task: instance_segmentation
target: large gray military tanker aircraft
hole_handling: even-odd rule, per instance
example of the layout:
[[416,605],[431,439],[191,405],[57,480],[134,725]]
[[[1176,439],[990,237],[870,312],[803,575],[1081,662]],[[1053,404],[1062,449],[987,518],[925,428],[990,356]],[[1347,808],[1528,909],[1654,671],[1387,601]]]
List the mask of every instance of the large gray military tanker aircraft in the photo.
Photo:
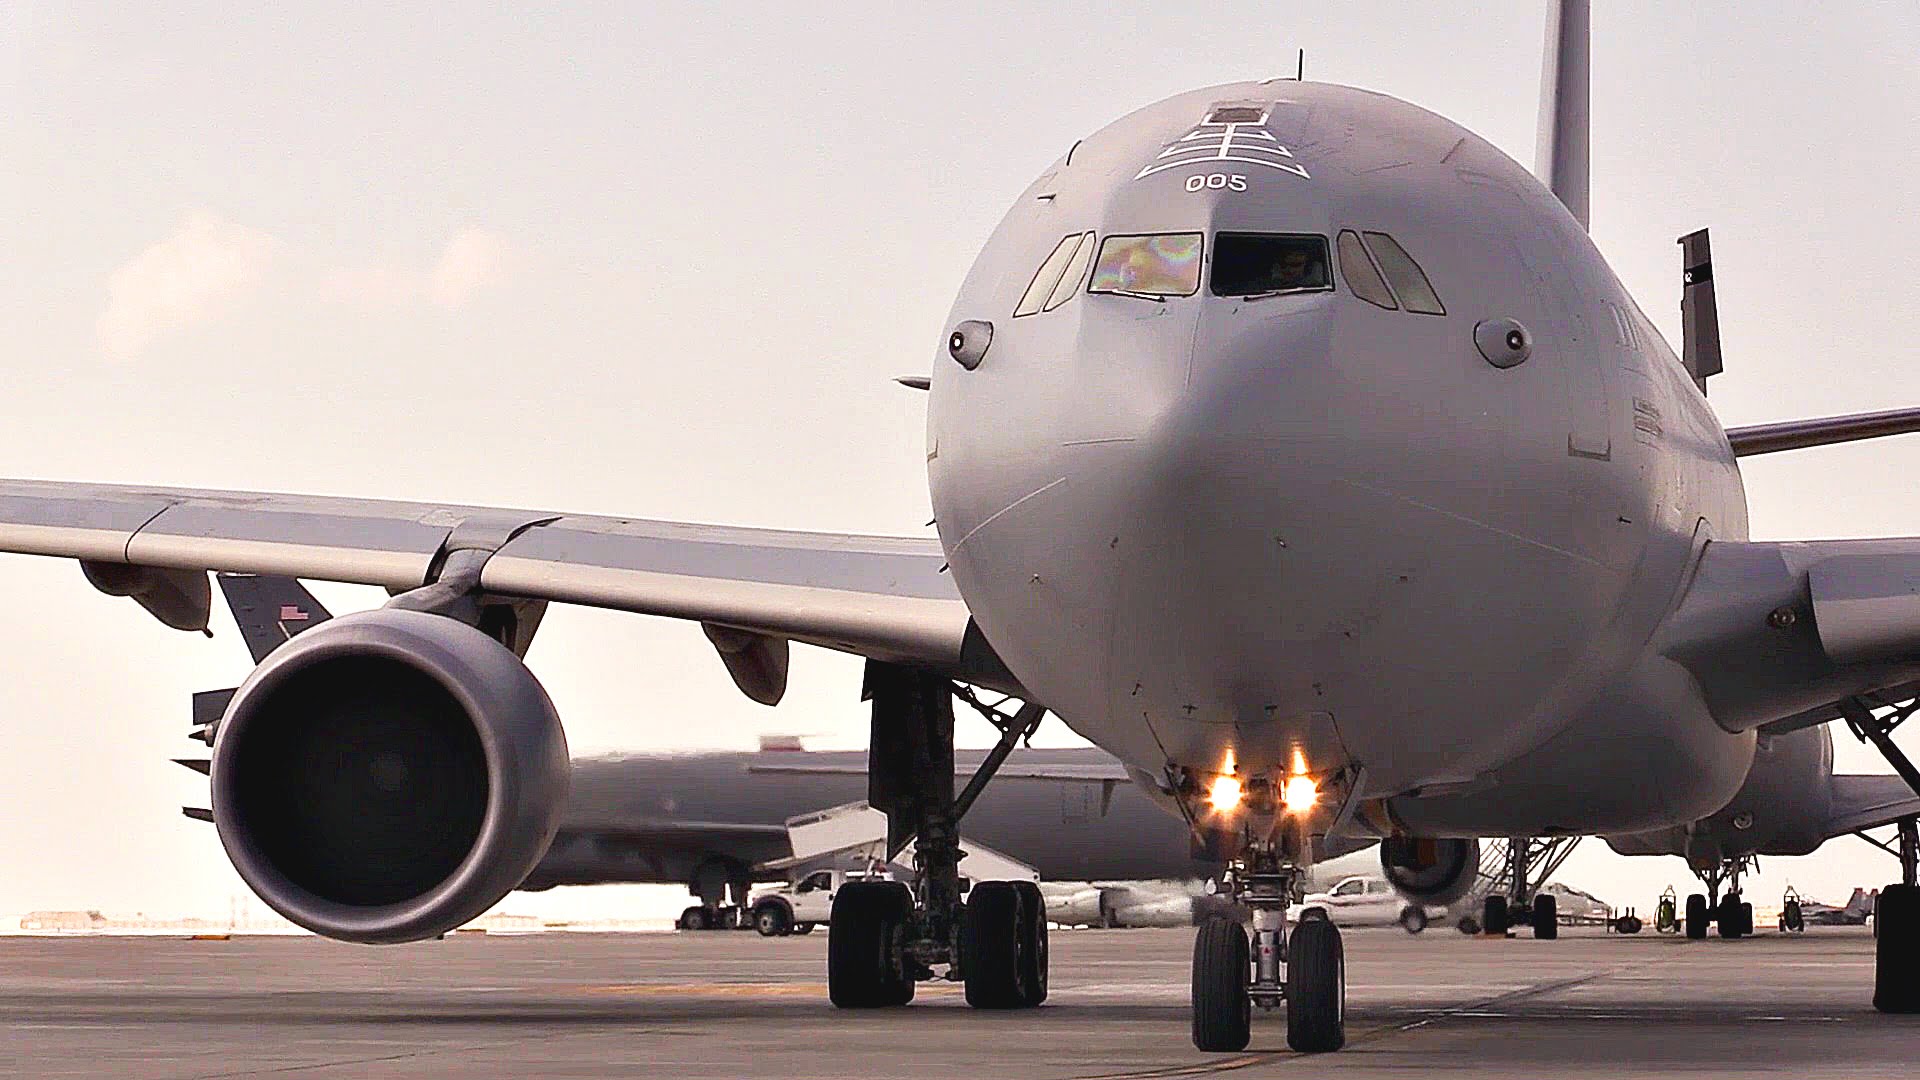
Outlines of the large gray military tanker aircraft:
[[[0,482],[0,550],[78,559],[91,582],[181,629],[205,628],[212,568],[376,584],[397,594],[385,608],[335,619],[280,648],[241,685],[218,723],[210,773],[215,824],[235,868],[269,905],[313,932],[364,943],[427,939],[479,914],[527,876],[555,832],[569,774],[561,720],[522,657],[547,603],[587,604],[700,622],[745,694],[777,702],[794,641],[866,656],[871,801],[889,814],[895,848],[914,844],[918,880],[845,887],[834,900],[827,974],[831,1000],[848,1009],[903,1005],[943,970],[978,1008],[1033,1007],[1047,996],[1045,926],[1031,885],[980,882],[960,901],[956,823],[1004,756],[996,752],[956,795],[951,732],[956,686],[1019,694],[1022,709],[987,708],[1010,746],[1047,711],[1120,759],[1143,789],[1187,820],[1199,849],[1228,859],[1225,886],[1253,912],[1252,933],[1222,917],[1198,930],[1193,967],[1193,1040],[1205,1050],[1244,1047],[1253,1006],[1286,1006],[1289,1044],[1316,1052],[1344,1044],[1344,963],[1340,932],[1322,918],[1285,925],[1302,867],[1323,854],[1379,836],[1386,874],[1408,895],[1445,899],[1473,877],[1475,835],[1639,834],[1708,820],[1748,783],[1760,738],[1844,718],[1920,785],[1887,736],[1920,692],[1920,539],[1750,542],[1739,456],[1920,430],[1920,409],[1724,430],[1703,395],[1720,362],[1705,237],[1688,238],[1683,354],[1670,350],[1588,238],[1588,14],[1585,0],[1562,0],[1550,25],[1539,179],[1458,124],[1364,89],[1286,79],[1201,88],[1137,110],[1077,143],[1021,195],[982,249],[956,300],[931,372],[926,456],[938,541],[800,533],[450,505],[27,481]],[[1920,848],[1910,816],[1901,824],[1903,881],[1881,891],[1875,1002],[1885,1012],[1920,1012]]]

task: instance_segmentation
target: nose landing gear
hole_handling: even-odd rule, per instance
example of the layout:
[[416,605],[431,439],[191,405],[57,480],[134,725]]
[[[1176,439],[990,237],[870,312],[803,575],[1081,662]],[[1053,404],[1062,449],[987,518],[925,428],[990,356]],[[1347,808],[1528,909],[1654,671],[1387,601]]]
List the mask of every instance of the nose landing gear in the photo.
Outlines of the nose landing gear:
[[1275,845],[1262,843],[1231,864],[1222,882],[1231,896],[1254,912],[1252,942],[1239,922],[1217,914],[1205,921],[1195,938],[1192,993],[1192,1033],[1195,1046],[1203,1051],[1230,1052],[1244,1049],[1249,1042],[1252,1006],[1269,1011],[1286,1004],[1289,1047],[1303,1053],[1331,1052],[1344,1045],[1344,955],[1340,932],[1319,908],[1308,911],[1289,937],[1286,924],[1287,905],[1293,901],[1300,868],[1281,856]]
[[1271,1010],[1286,1005],[1289,1047],[1304,1054],[1333,1051],[1344,1045],[1344,953],[1340,932],[1320,909],[1309,909],[1289,936],[1286,910],[1297,898],[1305,839],[1290,827],[1281,827],[1274,838],[1249,841],[1221,877],[1222,893],[1252,911],[1252,937],[1237,920],[1216,914],[1201,926],[1195,940],[1192,986],[1192,1035],[1195,1046],[1203,1051],[1232,1052],[1244,1049],[1249,1042],[1252,1008]]

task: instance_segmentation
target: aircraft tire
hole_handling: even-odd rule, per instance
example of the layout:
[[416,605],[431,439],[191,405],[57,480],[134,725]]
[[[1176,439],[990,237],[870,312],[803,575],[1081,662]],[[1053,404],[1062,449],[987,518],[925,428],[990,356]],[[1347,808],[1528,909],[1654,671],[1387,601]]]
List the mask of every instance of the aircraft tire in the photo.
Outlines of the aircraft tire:
[[1742,902],[1737,908],[1740,926],[1740,932],[1743,937],[1753,935],[1755,926],[1752,902]]
[[677,921],[677,928],[684,931],[702,931],[712,928],[712,914],[704,906],[694,905],[684,910]]
[[1490,893],[1483,902],[1482,928],[1485,934],[1496,936],[1504,936],[1510,928],[1510,914],[1507,896]]
[[1707,935],[1709,921],[1707,899],[1704,894],[1695,893],[1688,896],[1686,901],[1685,934],[1688,939],[1697,940],[1704,940]]
[[1039,1006],[1048,997],[1048,930],[1044,897],[1037,884],[1030,881],[1018,881],[1013,884],[1021,899],[1019,930],[1021,941],[1020,968],[1021,1004],[1026,1007]]
[[753,924],[756,931],[763,937],[785,936],[792,932],[792,921],[790,913],[782,904],[776,901],[767,901],[755,908],[753,914]]
[[1336,1051],[1344,1045],[1344,953],[1339,930],[1331,921],[1319,920],[1299,923],[1288,946],[1287,985],[1288,1045],[1302,1054]]
[[1025,961],[1021,930],[1022,895],[1012,881],[975,882],[965,905],[962,945],[965,996],[968,1004],[977,1009],[1010,1009],[1023,1007],[1022,967]]
[[1192,968],[1192,1040],[1197,1049],[1208,1052],[1237,1052],[1246,1048],[1250,1039],[1251,1003],[1248,984],[1251,974],[1249,941],[1239,921],[1216,915],[1204,920],[1196,935]]
[[1417,905],[1406,905],[1402,910],[1397,920],[1400,926],[1410,934],[1419,934],[1427,927],[1429,920],[1424,907]]
[[1736,939],[1742,936],[1742,928],[1740,922],[1740,907],[1736,897],[1730,895],[1722,900],[1715,919],[1719,936],[1725,939]]
[[1789,900],[1783,906],[1780,925],[1783,932],[1800,933],[1805,929],[1804,915],[1798,900]]
[[829,998],[837,1008],[876,1008],[903,1005],[912,1000],[916,984],[906,973],[900,950],[912,912],[912,894],[903,883],[881,881],[846,882],[834,896],[829,925],[828,958]]
[[1559,930],[1556,897],[1543,893],[1535,896],[1531,910],[1531,925],[1534,937],[1540,940],[1557,940]]
[[1893,1014],[1920,1014],[1920,886],[1894,884],[1881,889],[1875,918],[1877,937],[1874,1006],[1878,1012]]

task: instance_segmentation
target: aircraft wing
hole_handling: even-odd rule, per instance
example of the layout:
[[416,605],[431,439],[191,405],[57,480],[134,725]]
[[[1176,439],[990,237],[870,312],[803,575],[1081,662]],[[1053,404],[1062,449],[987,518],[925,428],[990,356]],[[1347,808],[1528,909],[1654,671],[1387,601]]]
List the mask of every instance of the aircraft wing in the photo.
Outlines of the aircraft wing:
[[1916,795],[1899,776],[1892,775],[1834,775],[1832,779],[1832,807],[1826,830],[1829,837],[1836,837],[1893,823],[1903,818],[1920,815],[1920,795]]
[[934,540],[796,532],[441,504],[293,495],[0,479],[0,552],[75,558],[101,591],[132,596],[169,626],[204,631],[209,590],[204,571],[217,570],[377,585],[398,593],[431,583],[450,552],[489,551],[479,584],[491,596],[583,605],[679,618],[919,666],[1013,693],[1018,688],[975,628]]
[[1705,544],[1680,606],[1669,617],[1658,649],[1692,675],[1716,721],[1729,730],[1787,731],[1839,718],[1842,702],[1857,697],[1870,706],[1891,703],[1920,691],[1920,537],[1776,542],[1712,541]]

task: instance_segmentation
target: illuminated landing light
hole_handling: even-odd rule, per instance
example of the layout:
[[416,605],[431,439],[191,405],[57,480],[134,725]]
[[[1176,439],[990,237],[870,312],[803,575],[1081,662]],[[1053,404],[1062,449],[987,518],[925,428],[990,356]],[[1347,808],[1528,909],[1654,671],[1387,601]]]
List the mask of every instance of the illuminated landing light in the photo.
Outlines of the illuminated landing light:
[[1282,789],[1282,805],[1287,812],[1302,812],[1312,807],[1317,800],[1317,785],[1308,775],[1293,775],[1286,780]]
[[1209,789],[1208,801],[1215,810],[1231,810],[1239,804],[1243,795],[1242,786],[1236,777],[1231,775],[1220,775],[1214,779]]

